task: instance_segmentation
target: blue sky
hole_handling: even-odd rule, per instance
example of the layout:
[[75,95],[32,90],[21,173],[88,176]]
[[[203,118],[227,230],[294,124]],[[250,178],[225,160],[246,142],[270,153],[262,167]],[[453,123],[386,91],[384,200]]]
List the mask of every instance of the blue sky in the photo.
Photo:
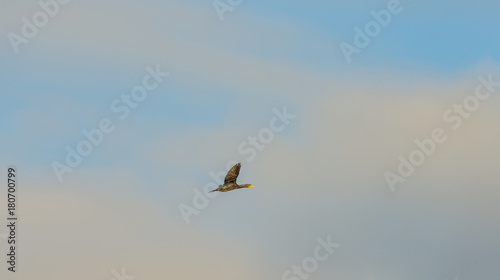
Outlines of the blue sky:
[[[348,63],[339,46],[343,42],[354,44],[355,31],[373,20],[370,12],[386,9],[389,1],[244,1],[220,20],[211,1],[72,1],[61,8],[17,54],[8,39],[9,32],[22,35],[23,17],[30,18],[41,9],[37,1],[12,1],[1,4],[0,77],[0,121],[2,166],[17,165],[22,189],[23,239],[20,255],[24,257],[23,279],[38,277],[54,279],[111,279],[111,270],[125,267],[139,279],[285,279],[283,273],[312,254],[318,237],[330,236],[342,246],[315,270],[310,279],[492,279],[498,275],[499,232],[498,214],[499,114],[500,99],[495,92],[455,131],[443,120],[442,113],[473,93],[480,76],[499,80],[500,40],[498,36],[500,2],[491,1],[401,1],[402,11]],[[429,138],[434,128],[443,128],[449,138],[393,194],[384,178],[384,171],[396,172],[399,154],[406,157],[416,148],[414,140]],[[238,182],[256,184],[255,188],[217,195],[187,221],[180,206],[194,207],[195,194],[214,182],[210,172],[225,172],[234,161],[244,164]],[[60,182],[52,163],[66,164],[67,147],[74,149],[85,137],[81,131],[96,129],[104,118],[109,118],[116,127]],[[169,73],[123,121],[111,107],[114,101],[130,94],[156,66]],[[250,148],[249,140],[272,128],[276,113],[285,111],[294,116],[250,159],[241,149]],[[68,270],[54,271],[52,261],[65,264]],[[73,256],[66,253],[67,244],[75,244]],[[45,256],[48,251],[55,253],[49,261]],[[70,271],[82,271],[77,277]]]

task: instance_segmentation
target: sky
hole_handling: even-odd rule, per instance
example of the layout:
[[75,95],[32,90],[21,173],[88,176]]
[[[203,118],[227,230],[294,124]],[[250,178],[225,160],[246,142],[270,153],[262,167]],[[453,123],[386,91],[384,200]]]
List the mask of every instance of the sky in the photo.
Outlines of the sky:
[[[7,182],[7,167],[15,166],[18,182],[16,273],[9,271],[5,260],[0,268],[1,279],[183,279],[331,279],[396,280],[494,279],[500,275],[499,173],[500,159],[500,76],[499,1],[427,1],[423,0],[353,1],[223,1],[156,1],[98,1],[3,1],[0,5],[0,89],[1,181]],[[238,182],[253,184],[256,188],[209,194],[234,163],[243,163]],[[4,258],[9,247],[7,227],[0,227],[0,250]],[[7,224],[7,190],[0,192],[1,222]],[[335,249],[320,245],[328,241]]]

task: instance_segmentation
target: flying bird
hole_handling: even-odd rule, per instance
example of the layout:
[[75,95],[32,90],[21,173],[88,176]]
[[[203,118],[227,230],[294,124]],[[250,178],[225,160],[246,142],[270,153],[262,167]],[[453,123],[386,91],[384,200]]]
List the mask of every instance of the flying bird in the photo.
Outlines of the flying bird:
[[237,177],[238,177],[241,166],[241,163],[237,163],[230,169],[225,177],[223,185],[219,185],[218,188],[211,191],[210,192],[218,191],[221,192],[225,192],[237,189],[254,187],[255,186],[250,184],[246,184],[238,185],[236,182]]

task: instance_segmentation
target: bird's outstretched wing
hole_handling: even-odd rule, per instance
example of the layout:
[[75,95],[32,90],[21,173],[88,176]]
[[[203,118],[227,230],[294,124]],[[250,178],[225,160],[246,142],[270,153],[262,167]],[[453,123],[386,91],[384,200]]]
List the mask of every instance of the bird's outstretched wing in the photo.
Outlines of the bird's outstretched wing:
[[225,177],[224,182],[224,184],[231,183],[236,183],[236,180],[239,174],[240,169],[241,167],[241,163],[237,163],[230,169]]

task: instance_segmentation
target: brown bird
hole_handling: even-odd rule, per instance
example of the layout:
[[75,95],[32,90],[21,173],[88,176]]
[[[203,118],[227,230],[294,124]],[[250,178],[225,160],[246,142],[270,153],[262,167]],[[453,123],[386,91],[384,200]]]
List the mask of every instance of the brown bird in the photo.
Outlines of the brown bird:
[[246,184],[238,185],[236,182],[237,177],[238,177],[241,166],[241,163],[237,163],[230,169],[225,177],[224,182],[224,184],[218,186],[218,188],[214,190],[210,191],[211,192],[217,191],[221,192],[225,192],[237,189],[244,188],[250,188],[255,186],[250,184]]

